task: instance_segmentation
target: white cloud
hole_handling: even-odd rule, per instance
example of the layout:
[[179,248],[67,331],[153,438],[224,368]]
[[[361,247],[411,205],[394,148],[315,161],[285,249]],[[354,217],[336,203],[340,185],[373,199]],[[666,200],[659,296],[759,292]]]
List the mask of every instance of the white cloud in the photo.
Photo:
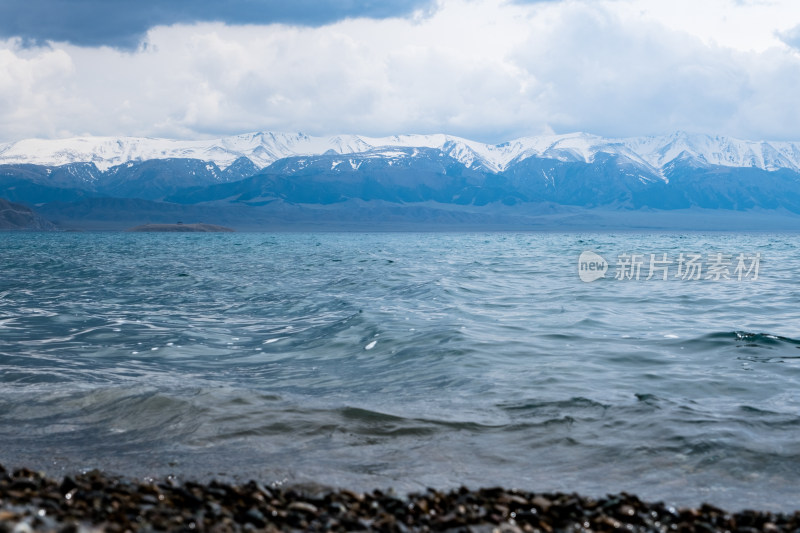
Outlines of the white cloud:
[[57,136],[64,133],[59,127],[61,117],[75,117],[82,106],[72,95],[71,79],[74,73],[74,66],[69,55],[62,50],[48,48],[32,51],[23,50],[17,40],[11,40],[0,44],[0,124],[3,124],[3,134],[10,137],[28,134],[34,131],[44,136]]
[[667,1],[653,0],[601,0],[602,4],[620,14],[628,26],[640,21],[655,22],[669,29],[687,33],[698,38],[707,45],[715,45],[742,51],[753,51],[760,52],[781,44],[778,34],[800,23],[800,8],[796,0],[671,0]]
[[[554,129],[560,132],[580,130],[609,135],[657,134],[682,129],[756,138],[800,138],[800,118],[794,93],[800,79],[800,56],[778,40],[781,34],[799,23],[786,14],[784,2],[744,3],[731,0],[709,0],[716,7],[726,6],[724,21],[712,25],[713,10],[698,9],[695,15],[708,26],[692,22],[693,18],[665,14],[662,3],[639,0],[574,1],[519,4],[488,0],[444,0],[434,15],[422,19],[348,20],[322,27],[191,25],[153,28],[148,34],[147,45],[132,53],[106,48],[83,48],[62,44],[26,49],[14,40],[0,45],[0,139],[9,140],[32,136],[50,137],[79,134],[202,137],[266,129],[324,134],[347,132],[373,134],[448,132],[490,142]],[[725,33],[758,12],[764,17],[753,23],[749,38],[732,47]],[[683,0],[676,0],[674,12],[689,8]]]
[[800,68],[798,57],[785,49],[771,48],[759,53],[706,44],[698,37],[644,19],[633,24],[604,8],[572,4],[537,20],[538,26],[529,39],[517,52],[518,62],[526,67],[529,74],[548,87],[539,94],[546,119],[557,131],[583,130],[614,136],[666,133],[679,129],[725,134],[743,137],[800,138],[797,109],[792,94]]

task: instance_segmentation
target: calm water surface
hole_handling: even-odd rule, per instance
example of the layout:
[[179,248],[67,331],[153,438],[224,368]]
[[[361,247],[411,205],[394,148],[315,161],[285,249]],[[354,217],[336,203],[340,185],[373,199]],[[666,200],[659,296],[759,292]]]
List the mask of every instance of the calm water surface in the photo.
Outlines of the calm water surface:
[[[41,468],[54,475],[95,467],[130,476],[222,477],[280,483],[312,481],[364,490],[386,486],[401,490],[500,485],[540,491],[576,491],[597,496],[624,490],[682,506],[707,501],[730,508],[794,509],[800,499],[800,252],[797,235],[472,233],[466,234],[12,234],[0,234],[0,464]],[[650,252],[677,262],[680,254],[716,254],[731,255],[730,280],[681,280],[673,261],[667,281],[646,278]],[[600,253],[612,266],[605,278],[586,284],[578,278],[578,256],[587,249]],[[640,280],[614,280],[622,253],[645,253]],[[738,254],[760,254],[758,277],[737,280],[734,270]]]

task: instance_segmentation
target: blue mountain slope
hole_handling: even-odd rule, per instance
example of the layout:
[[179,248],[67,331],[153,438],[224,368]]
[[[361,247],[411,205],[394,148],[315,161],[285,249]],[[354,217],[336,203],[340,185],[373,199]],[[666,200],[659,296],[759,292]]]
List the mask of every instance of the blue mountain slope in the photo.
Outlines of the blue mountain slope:
[[0,196],[32,205],[52,201],[68,201],[92,197],[137,198],[151,200],[158,200],[181,189],[239,180],[258,172],[257,167],[246,158],[241,158],[223,171],[216,164],[194,159],[162,159],[128,163],[112,167],[103,172],[91,163],[75,163],[59,166],[44,166],[28,164],[10,165],[0,165]]
[[239,182],[215,185],[207,188],[197,187],[171,195],[166,199],[180,203],[193,203],[215,201],[228,201],[260,205],[279,199],[292,203],[330,205],[353,199],[369,201],[376,200],[405,204],[431,201],[445,204],[468,205],[482,205],[499,201],[514,203],[523,199],[506,184],[505,177],[480,170],[470,169],[446,154],[434,149],[398,149],[387,155],[377,152],[346,156],[329,154],[312,157],[293,157],[280,160],[256,175]]

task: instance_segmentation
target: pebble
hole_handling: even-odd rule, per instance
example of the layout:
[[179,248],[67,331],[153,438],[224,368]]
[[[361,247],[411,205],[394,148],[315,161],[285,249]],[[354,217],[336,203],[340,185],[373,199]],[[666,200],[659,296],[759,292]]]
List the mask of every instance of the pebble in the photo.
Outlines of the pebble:
[[332,490],[317,486],[284,486],[269,488],[256,480],[237,486],[212,481],[207,484],[179,481],[173,477],[163,480],[127,480],[108,476],[97,470],[55,480],[26,469],[8,471],[0,464],[0,533],[72,532],[76,533],[160,531],[186,531],[232,533],[251,531],[375,531],[395,533],[441,531],[485,533],[569,532],[586,531],[665,532],[767,531],[779,532],[800,530],[800,512],[786,514],[752,511],[733,513],[708,505],[693,509],[675,509],[660,503],[647,503],[630,494],[611,495],[600,500],[572,494],[527,492],[496,487],[474,490],[462,488],[448,492],[433,490],[402,496],[390,491],[356,492],[348,490]]

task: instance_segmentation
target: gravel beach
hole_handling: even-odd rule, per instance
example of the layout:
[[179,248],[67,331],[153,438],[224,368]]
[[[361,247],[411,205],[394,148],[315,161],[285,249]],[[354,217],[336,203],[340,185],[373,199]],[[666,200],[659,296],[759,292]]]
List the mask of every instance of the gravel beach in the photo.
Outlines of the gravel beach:
[[116,478],[92,471],[55,480],[26,469],[7,470],[0,465],[0,532],[57,531],[206,531],[219,532],[252,531],[470,531],[474,532],[561,531],[656,531],[701,532],[720,531],[743,532],[797,531],[800,527],[800,513],[781,514],[753,511],[729,512],[707,505],[694,509],[676,509],[663,504],[642,502],[635,495],[621,494],[594,499],[572,494],[546,494],[496,488],[442,492],[431,489],[423,493],[401,495],[390,492],[355,493],[347,490],[305,486],[287,487],[266,486],[254,480],[240,486],[213,482],[206,484],[178,481],[174,478],[137,480]]

